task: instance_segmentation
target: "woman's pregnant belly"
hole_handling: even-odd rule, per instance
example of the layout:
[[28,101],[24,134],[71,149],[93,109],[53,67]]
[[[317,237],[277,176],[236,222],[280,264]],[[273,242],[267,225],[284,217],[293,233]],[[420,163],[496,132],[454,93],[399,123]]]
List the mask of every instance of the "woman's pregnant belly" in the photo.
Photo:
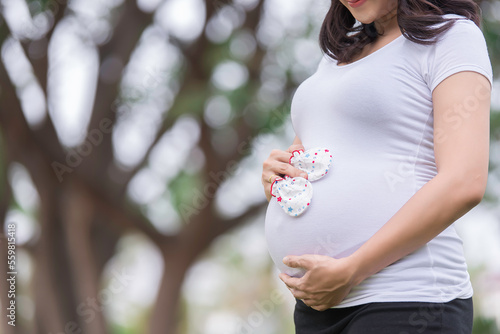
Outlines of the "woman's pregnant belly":
[[347,256],[355,251],[395,214],[414,193],[415,184],[412,177],[402,177],[395,179],[399,182],[395,188],[393,181],[394,172],[398,170],[397,164],[392,164],[385,161],[353,161],[349,163],[335,158],[328,175],[312,183],[313,189],[313,196],[310,207],[301,215],[296,217],[291,217],[284,212],[273,196],[267,207],[265,222],[265,234],[269,252],[275,264],[280,271],[292,276],[299,277],[304,274],[303,269],[291,268],[284,265],[281,259],[288,255],[319,254],[338,258]]

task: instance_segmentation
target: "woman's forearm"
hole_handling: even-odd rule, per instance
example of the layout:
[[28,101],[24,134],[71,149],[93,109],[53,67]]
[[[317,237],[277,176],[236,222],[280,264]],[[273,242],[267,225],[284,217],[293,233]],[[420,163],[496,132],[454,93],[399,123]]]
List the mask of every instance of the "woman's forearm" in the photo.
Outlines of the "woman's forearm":
[[354,280],[355,285],[394,262],[420,248],[436,236],[480,202],[484,193],[483,186],[473,178],[464,179],[438,174],[413,195],[405,204],[384,226],[349,257],[356,268]]
[[[417,191],[393,217],[349,258],[356,272],[353,280],[355,284],[421,247],[431,240],[481,201],[486,187],[488,171],[489,149],[490,84],[487,78],[477,72],[465,71],[449,76],[435,88],[432,94],[434,118],[434,154],[438,174]],[[457,127],[449,118],[456,108],[464,108],[471,99],[477,102],[470,112],[462,115],[461,124]]]

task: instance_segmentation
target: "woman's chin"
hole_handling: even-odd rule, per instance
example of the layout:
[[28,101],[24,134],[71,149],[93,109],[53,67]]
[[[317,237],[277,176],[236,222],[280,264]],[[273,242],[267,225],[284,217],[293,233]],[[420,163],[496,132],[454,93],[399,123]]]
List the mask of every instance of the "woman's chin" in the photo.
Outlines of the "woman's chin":
[[374,21],[373,17],[369,16],[371,17],[364,17],[366,16],[361,17],[357,16],[359,17],[353,15],[357,21],[358,21],[363,24],[370,24],[374,22]]

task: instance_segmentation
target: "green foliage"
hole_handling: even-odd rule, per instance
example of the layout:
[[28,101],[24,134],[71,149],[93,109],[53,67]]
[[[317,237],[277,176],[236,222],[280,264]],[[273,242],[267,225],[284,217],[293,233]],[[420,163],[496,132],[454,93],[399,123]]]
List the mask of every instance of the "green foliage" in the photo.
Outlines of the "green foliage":
[[30,12],[31,15],[34,16],[45,11],[49,9],[53,9],[54,7],[58,6],[58,3],[54,0],[25,0],[28,5]]
[[486,42],[488,46],[489,54],[493,69],[494,73],[498,73],[497,69],[500,70],[500,45],[499,41],[500,31],[500,22],[496,21],[484,20],[482,26],[482,30],[485,37]]
[[241,114],[246,108],[252,102],[254,94],[259,87],[259,85],[254,82],[247,82],[246,84],[239,88],[232,91],[227,92],[224,94],[229,101],[233,109],[236,113]]
[[500,140],[500,112],[492,112],[490,116],[490,129],[491,139],[494,140]]
[[202,66],[208,73],[220,63],[225,60],[232,60],[230,49],[230,45],[231,39],[230,37],[226,42],[216,45],[212,45],[208,48],[206,53],[202,59],[200,59]]
[[494,319],[479,317],[478,317],[474,319],[473,332],[473,334],[500,334],[500,332],[496,325],[496,323]]
[[132,334],[136,333],[134,329],[126,327],[120,326],[115,324],[113,325],[112,326],[111,333],[114,334]]
[[[0,16],[0,45],[2,45],[4,40],[8,37],[9,33],[8,28],[2,16]],[[0,89],[0,99],[2,96],[2,92]]]
[[207,87],[206,83],[200,81],[192,84],[184,88],[183,90],[176,98],[175,108],[169,110],[169,117],[177,118],[178,117],[186,114],[201,117],[203,112],[205,103],[207,99],[210,95],[209,89]]
[[199,175],[186,173],[187,172],[181,172],[169,185],[169,189],[172,196],[171,199],[172,204],[181,215],[190,216],[194,209],[196,212],[202,204],[204,197],[203,191],[199,190],[203,184],[200,180]]

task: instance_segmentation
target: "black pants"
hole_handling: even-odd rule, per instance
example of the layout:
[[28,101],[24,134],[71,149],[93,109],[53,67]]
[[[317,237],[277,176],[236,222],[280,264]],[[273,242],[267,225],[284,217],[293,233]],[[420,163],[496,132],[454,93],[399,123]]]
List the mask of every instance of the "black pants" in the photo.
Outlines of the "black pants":
[[378,302],[343,308],[333,308],[320,312],[309,307],[297,298],[294,314],[294,320],[297,334],[419,334],[423,333],[430,334],[472,334],[473,308],[472,298],[467,299],[456,299],[446,303],[408,302]]

